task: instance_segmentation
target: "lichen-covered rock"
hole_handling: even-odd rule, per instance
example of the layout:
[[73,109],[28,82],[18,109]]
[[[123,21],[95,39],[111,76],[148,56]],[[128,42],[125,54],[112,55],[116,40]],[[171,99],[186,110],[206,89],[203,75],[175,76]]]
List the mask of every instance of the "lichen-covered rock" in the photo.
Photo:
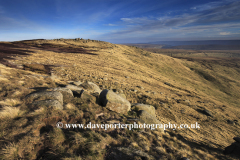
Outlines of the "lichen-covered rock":
[[78,86],[82,84],[84,82],[77,81],[72,83],[77,86]]
[[130,102],[121,96],[117,94],[110,90],[109,90],[106,89],[102,91],[99,97],[99,104],[103,106],[104,106],[110,110],[114,111],[118,113],[127,114],[128,110],[129,112],[131,108],[131,106]]
[[54,100],[58,100],[63,106],[63,96],[60,92],[56,91],[41,91],[39,92],[35,92],[31,93],[25,97],[27,98],[26,99],[27,103],[30,103],[34,101],[46,100],[50,100],[50,99]]
[[118,95],[124,98],[125,99],[126,99],[126,95],[122,93],[118,93]]
[[81,84],[80,83],[80,87],[81,87],[87,90],[87,91],[95,93],[96,92],[100,94],[102,90],[99,88],[100,87],[95,84],[91,82],[85,81],[87,82],[85,82]]
[[[65,95],[73,96],[73,92],[68,88],[62,87],[57,87],[59,88],[54,88],[53,91],[58,91],[63,94],[63,98],[65,98],[64,94]],[[67,98],[67,97],[66,96],[66,98]]]
[[147,111],[149,113],[153,116],[156,116],[155,112],[155,108],[153,106],[145,104],[139,103],[134,103],[136,104],[132,104],[132,110],[137,110],[135,111],[143,110]]
[[42,100],[40,101],[36,101],[31,104],[31,107],[34,109],[38,109],[42,107],[45,107],[55,109],[61,110],[63,109],[63,105],[57,100]]
[[95,97],[88,92],[84,90],[82,90],[80,97],[80,98],[89,102],[96,102],[96,97]]
[[[138,110],[138,115],[139,119],[145,122],[145,124],[162,124],[157,118],[146,111],[144,110],[140,110],[139,112]],[[164,132],[164,129],[162,128],[156,127],[155,125],[155,129],[160,131],[163,132]]]
[[66,88],[70,89],[72,91],[79,91],[80,90],[81,92],[82,88],[74,85],[69,84],[69,85],[66,86]]

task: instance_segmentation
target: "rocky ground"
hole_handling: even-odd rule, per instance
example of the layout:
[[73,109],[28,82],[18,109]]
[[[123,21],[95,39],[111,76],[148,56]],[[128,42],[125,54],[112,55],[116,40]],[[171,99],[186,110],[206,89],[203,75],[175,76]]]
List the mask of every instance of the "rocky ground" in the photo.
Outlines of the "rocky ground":
[[[57,39],[55,40],[39,40],[15,42],[1,42],[0,47],[0,56],[1,60],[0,71],[0,122],[0,142],[1,150],[0,155],[1,159],[127,159],[211,159],[239,159],[239,133],[240,129],[239,122],[239,91],[240,83],[238,79],[240,75],[239,68],[219,66],[212,66],[212,71],[205,68],[198,63],[181,60],[145,51],[138,48],[92,40],[77,39],[73,40]],[[97,124],[150,124],[154,123],[161,124],[173,123],[178,124],[192,124],[198,122],[201,128],[197,129],[159,129],[155,130],[147,129],[98,129],[55,127],[58,122],[65,124],[88,124],[89,122]]]

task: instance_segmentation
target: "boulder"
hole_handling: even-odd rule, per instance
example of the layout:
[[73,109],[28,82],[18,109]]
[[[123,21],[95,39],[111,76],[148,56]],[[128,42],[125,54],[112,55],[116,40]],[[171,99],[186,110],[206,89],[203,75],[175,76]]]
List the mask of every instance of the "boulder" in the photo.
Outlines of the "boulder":
[[77,86],[78,86],[82,84],[84,82],[77,81],[72,83]]
[[126,99],[126,95],[122,93],[118,93],[118,95],[124,98],[125,99]]
[[117,147],[112,149],[111,150],[111,151],[109,155],[108,155],[106,159],[109,160],[121,160],[126,159],[124,160],[142,159],[151,160],[155,160],[155,158],[153,156],[146,153],[140,150],[135,149],[128,147]]
[[68,96],[72,96],[73,98],[73,93],[69,88],[65,88],[59,87],[58,88],[54,88],[53,91],[57,91],[63,94],[63,98],[68,98]]
[[[156,117],[156,116],[151,115],[151,114],[144,110],[140,110],[139,112],[138,110],[138,116],[140,120],[141,120],[146,124],[162,124]],[[156,130],[158,130],[162,132],[164,132],[164,129],[162,128],[156,128]]]
[[70,89],[72,91],[79,91],[80,90],[81,92],[82,88],[74,85],[69,84],[71,85],[67,85],[66,88]]
[[149,113],[153,116],[156,116],[155,112],[155,108],[153,106],[145,104],[139,103],[135,103],[137,104],[133,104],[131,109],[136,111],[143,110],[147,111]]
[[52,99],[50,100],[46,100],[36,101],[31,104],[31,107],[34,109],[38,109],[42,107],[45,107],[55,109],[61,110],[63,109],[63,105],[57,100],[52,100]]
[[80,97],[80,98],[89,102],[96,102],[96,97],[92,95],[88,92],[84,90],[82,90]]
[[30,94],[26,96],[26,99],[27,103],[32,103],[33,101],[48,100],[52,99],[53,100],[58,100],[63,106],[63,96],[60,92],[56,91],[38,91],[40,92],[36,92],[30,93]]
[[104,89],[106,90],[104,90],[100,93],[99,100],[99,104],[103,106],[104,106],[110,110],[114,111],[118,113],[127,114],[128,110],[129,112],[131,108],[131,106],[130,102],[121,96],[117,94],[110,90]]
[[82,87],[90,92],[96,93],[94,92],[96,92],[100,94],[101,93],[101,89],[95,84],[91,82],[85,81],[87,82],[85,82],[79,85]]

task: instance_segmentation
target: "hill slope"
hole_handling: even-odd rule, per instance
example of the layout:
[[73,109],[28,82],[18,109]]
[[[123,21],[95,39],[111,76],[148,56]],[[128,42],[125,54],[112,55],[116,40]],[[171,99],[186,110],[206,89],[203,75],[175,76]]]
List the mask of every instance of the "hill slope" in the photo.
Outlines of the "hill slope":
[[[147,154],[149,159],[176,159],[187,156],[191,159],[238,159],[233,155],[226,155],[222,154],[223,149],[235,141],[231,138],[239,135],[240,129],[239,122],[240,73],[239,65],[223,65],[219,63],[203,63],[174,58],[167,56],[153,53],[134,47],[113,44],[101,41],[77,39],[58,39],[56,40],[35,40],[15,42],[4,42],[0,43],[1,62],[7,66],[1,65],[0,79],[1,99],[0,104],[2,109],[0,113],[1,121],[1,139],[0,144],[3,149],[1,155],[3,159],[58,159],[62,158],[83,159],[107,159],[111,153],[115,152],[114,147],[132,148],[143,153],[134,158],[140,158]],[[87,80],[95,83],[102,89],[111,89],[123,92],[130,103],[142,103],[154,106],[157,119],[165,124],[173,123],[178,124],[193,124],[199,122],[201,129],[167,129],[164,133],[148,130],[106,130],[72,129],[56,129],[56,122],[61,121],[67,123],[106,123],[110,121],[118,121],[124,123],[129,123],[127,119],[136,117],[135,112],[129,112],[129,115],[122,115],[109,110],[95,103],[94,97],[98,99],[98,95],[90,95],[91,98],[84,99],[77,96],[64,100],[64,110],[32,111],[26,100],[26,95],[34,91],[66,86],[79,81],[83,82]],[[210,112],[212,116],[206,115],[206,111]],[[134,153],[136,151],[128,151]]]

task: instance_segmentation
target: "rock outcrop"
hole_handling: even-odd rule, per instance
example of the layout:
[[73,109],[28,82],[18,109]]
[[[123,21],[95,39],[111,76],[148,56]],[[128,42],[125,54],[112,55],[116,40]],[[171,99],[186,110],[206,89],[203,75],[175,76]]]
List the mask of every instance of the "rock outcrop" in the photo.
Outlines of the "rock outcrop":
[[42,100],[40,101],[36,101],[31,104],[31,107],[34,109],[38,109],[42,107],[45,107],[53,109],[61,110],[63,109],[63,105],[57,100]]
[[80,87],[81,87],[89,91],[90,92],[96,93],[96,91],[99,95],[100,94],[102,90],[99,88],[100,87],[95,84],[91,82],[87,81],[85,82],[81,84],[80,83]]
[[47,100],[53,99],[51,100],[58,100],[63,106],[63,97],[62,93],[61,93],[57,91],[39,91],[41,92],[36,92],[30,93],[30,94],[26,96],[26,100],[29,104],[30,103],[34,101]]
[[137,111],[143,110],[148,112],[149,113],[153,116],[156,116],[155,112],[155,108],[153,106],[145,104],[139,103],[134,103],[136,104],[132,104],[132,108],[130,109]]
[[99,104],[109,109],[110,110],[114,111],[118,113],[127,114],[128,110],[129,112],[131,108],[131,106],[130,102],[121,96],[117,94],[110,90],[104,89],[106,90],[104,90],[100,93],[99,100]]
[[[146,124],[163,124],[155,117],[157,116],[154,116],[148,112],[144,110],[140,110],[139,112],[138,110],[138,116],[140,120],[141,120]],[[164,129],[162,128],[156,128],[156,130],[158,130],[162,132],[164,132]]]

